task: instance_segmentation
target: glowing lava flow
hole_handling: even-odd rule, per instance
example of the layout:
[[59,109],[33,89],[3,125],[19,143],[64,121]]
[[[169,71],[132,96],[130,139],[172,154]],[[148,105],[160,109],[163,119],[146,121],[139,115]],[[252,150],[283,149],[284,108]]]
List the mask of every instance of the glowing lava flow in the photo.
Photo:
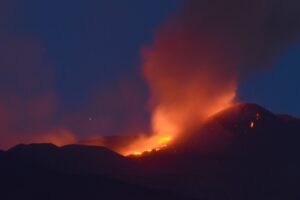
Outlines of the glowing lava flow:
[[165,148],[175,139],[178,134],[179,133],[178,128],[169,117],[169,116],[160,109],[156,109],[153,115],[152,124],[153,132],[150,136],[146,134],[141,134],[140,137],[122,151],[121,152],[122,154],[127,156],[128,155],[140,156],[144,154],[145,153],[150,153],[159,151]]
[[[140,156],[151,153],[163,150],[174,142],[177,138],[183,134],[192,127],[192,125],[198,125],[202,123],[206,118],[232,105],[234,100],[235,94],[234,92],[224,96],[213,106],[208,106],[204,109],[202,109],[202,106],[193,104],[194,102],[187,101],[184,105],[188,105],[190,104],[197,109],[192,110],[178,109],[174,109],[171,113],[167,108],[166,110],[159,106],[156,108],[153,114],[152,123],[153,134],[149,135],[145,134],[141,134],[135,141],[121,151],[119,152],[126,156],[132,155],[135,156]],[[198,113],[201,115],[196,115],[192,113]],[[190,124],[187,122],[193,122]]]
[[159,151],[168,146],[170,142],[171,142],[173,138],[170,136],[165,136],[161,137],[155,136],[147,137],[143,135],[141,135],[140,138],[133,143],[122,152],[123,155],[129,156],[133,155],[134,156],[142,156],[143,154],[155,152]]

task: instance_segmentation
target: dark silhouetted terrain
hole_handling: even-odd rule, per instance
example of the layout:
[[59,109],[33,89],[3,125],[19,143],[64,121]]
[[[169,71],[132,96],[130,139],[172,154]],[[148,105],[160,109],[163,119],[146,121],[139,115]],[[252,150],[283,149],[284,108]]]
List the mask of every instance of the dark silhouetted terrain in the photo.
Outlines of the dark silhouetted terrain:
[[50,144],[19,145],[5,152],[0,152],[1,195],[7,199],[187,199],[191,197],[197,199],[243,200],[290,199],[300,199],[299,183],[300,177],[300,161],[299,157],[300,149],[300,120],[289,115],[276,115],[255,104],[238,104],[211,117],[195,131],[178,140],[178,142],[162,151],[151,153],[146,153],[140,157],[124,157],[108,149],[102,147],[71,145],[60,148]]
[[62,199],[147,199],[183,199],[187,198],[177,194],[173,194],[167,191],[151,189],[131,183],[118,180],[111,177],[118,176],[121,172],[125,174],[128,169],[125,158],[113,152],[101,147],[92,147],[73,145],[67,146],[60,148],[50,144],[33,144],[31,145],[19,145],[0,155],[1,199],[26,199],[30,200],[41,199],[53,200]]

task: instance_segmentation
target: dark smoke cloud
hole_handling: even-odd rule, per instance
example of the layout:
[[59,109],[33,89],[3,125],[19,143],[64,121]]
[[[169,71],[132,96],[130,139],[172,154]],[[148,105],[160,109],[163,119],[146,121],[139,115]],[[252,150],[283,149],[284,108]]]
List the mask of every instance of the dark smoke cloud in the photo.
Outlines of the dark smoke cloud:
[[177,25],[188,32],[194,41],[200,45],[202,41],[196,38],[201,38],[203,34],[209,38],[215,40],[221,47],[223,52],[227,55],[231,55],[234,59],[238,61],[235,66],[237,71],[241,73],[247,72],[257,68],[265,67],[271,64],[279,53],[300,37],[300,12],[299,14],[300,5],[299,1],[295,0],[229,0],[225,1],[219,0],[187,0],[184,9],[178,15],[176,21],[178,21]]

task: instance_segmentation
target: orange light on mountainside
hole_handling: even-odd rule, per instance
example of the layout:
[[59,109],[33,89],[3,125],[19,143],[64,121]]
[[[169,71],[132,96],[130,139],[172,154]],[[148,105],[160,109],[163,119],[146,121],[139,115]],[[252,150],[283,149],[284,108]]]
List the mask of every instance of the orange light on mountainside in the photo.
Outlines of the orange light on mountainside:
[[136,156],[140,156],[144,154],[145,153],[150,153],[159,151],[168,146],[172,139],[170,136],[159,137],[154,135],[155,136],[148,137],[141,135],[139,139],[138,139],[130,145],[119,152],[126,156],[131,155]]
[[205,119],[218,112],[225,109],[233,104],[233,100],[235,96],[235,92],[232,92],[219,98],[219,101],[215,101],[215,106],[210,105],[206,106],[197,105],[193,99],[189,99],[181,106],[194,107],[194,109],[189,110],[179,106],[179,108],[175,109],[171,112],[167,112],[163,107],[158,106],[153,113],[152,124],[153,133],[150,135],[145,134],[141,134],[137,139],[128,146],[119,151],[122,154],[126,156],[130,155],[137,156],[142,156],[142,155],[160,151],[164,149],[170,145],[176,140],[183,135],[184,135],[185,131],[194,125],[198,125],[202,123]]

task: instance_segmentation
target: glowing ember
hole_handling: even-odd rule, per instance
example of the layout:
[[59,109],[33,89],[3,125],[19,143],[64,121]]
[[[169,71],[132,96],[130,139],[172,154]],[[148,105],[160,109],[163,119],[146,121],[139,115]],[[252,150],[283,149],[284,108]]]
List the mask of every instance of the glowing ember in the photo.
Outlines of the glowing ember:
[[260,112],[259,114],[257,111],[256,116],[256,120],[260,120],[261,118]]
[[250,128],[254,128],[255,125],[253,121],[251,121],[250,126]]

